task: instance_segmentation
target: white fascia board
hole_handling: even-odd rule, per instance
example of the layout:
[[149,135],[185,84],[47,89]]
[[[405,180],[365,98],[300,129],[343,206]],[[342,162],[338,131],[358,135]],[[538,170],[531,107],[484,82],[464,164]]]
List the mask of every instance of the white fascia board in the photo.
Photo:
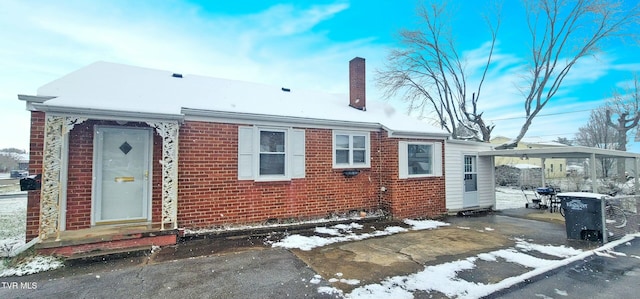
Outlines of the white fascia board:
[[29,111],[37,111],[35,107],[34,109],[34,104],[41,104],[51,99],[55,98],[55,96],[40,96],[26,95],[18,94],[18,99],[26,102],[26,109]]
[[48,100],[55,98],[55,96],[38,96],[28,95],[18,94],[18,99],[24,101],[34,103],[43,103],[47,101]]
[[184,116],[180,114],[165,114],[141,112],[126,111],[108,110],[87,108],[65,107],[54,106],[32,103],[34,110],[31,111],[40,111],[53,114],[54,115],[69,115],[80,116],[92,119],[110,120],[119,121],[175,121],[181,124],[184,120]]
[[448,140],[451,134],[445,133],[439,133],[421,132],[399,131],[395,131],[383,126],[383,129],[387,131],[389,138],[395,138],[418,139],[431,139],[444,140]]
[[592,154],[596,156],[596,158],[640,158],[640,154],[636,153],[614,150],[603,149],[580,146],[570,146],[566,147],[551,147],[543,148],[521,149],[506,149],[485,151],[479,152],[479,156],[499,156],[516,157],[526,155],[530,158],[589,158]]
[[210,122],[269,126],[282,126],[284,125],[292,127],[309,128],[338,129],[361,130],[368,131],[381,129],[381,124],[373,123],[346,121],[318,119],[297,117],[259,114],[231,112],[196,109],[186,108],[182,108],[181,111],[184,115],[186,120]]

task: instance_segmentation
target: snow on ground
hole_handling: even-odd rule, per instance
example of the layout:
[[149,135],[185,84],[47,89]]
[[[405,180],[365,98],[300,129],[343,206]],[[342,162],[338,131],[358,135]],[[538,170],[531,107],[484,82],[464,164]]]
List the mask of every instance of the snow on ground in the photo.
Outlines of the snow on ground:
[[[520,189],[505,187],[497,187],[495,192],[496,198],[496,210],[501,210],[517,208],[524,208],[527,201],[522,190]],[[531,191],[524,191],[527,192],[533,192]]]
[[[620,240],[609,243],[598,249],[585,252],[563,246],[537,245],[519,239],[515,248],[503,249],[480,254],[461,260],[430,266],[419,272],[402,276],[389,277],[381,282],[358,287],[345,295],[340,289],[332,287],[321,287],[317,289],[319,293],[338,295],[344,298],[356,299],[367,298],[414,298],[413,293],[417,291],[430,292],[439,292],[450,298],[480,298],[522,282],[557,268],[585,258],[595,253],[602,255],[616,255],[611,251],[614,247],[627,242],[632,239],[640,236],[640,234],[626,236]],[[531,270],[518,276],[509,277],[495,284],[486,284],[467,281],[456,276],[460,272],[475,269],[477,260],[502,263],[506,262],[519,264]],[[534,257],[526,253],[533,250],[552,256],[561,256],[565,258],[550,260]],[[566,291],[558,290],[557,294],[562,295]],[[317,282],[321,277],[316,276]]]
[[[291,249],[295,248],[307,251],[317,247],[325,246],[330,244],[342,242],[362,240],[375,237],[385,236],[407,231],[407,229],[399,226],[392,226],[386,227],[384,231],[375,230],[370,233],[365,233],[359,234],[353,231],[363,229],[362,225],[356,223],[352,223],[347,225],[343,224],[336,225],[329,227],[317,227],[314,232],[330,236],[303,236],[298,234],[290,235],[277,242],[271,243],[272,247],[279,247]],[[429,220],[415,221],[417,220],[405,220],[406,224],[410,225],[412,230],[434,229],[440,226],[447,226],[450,224],[444,222]]]
[[25,244],[26,222],[26,197],[20,197],[16,198],[0,198],[0,257],[6,256],[21,246]]
[[15,276],[21,276],[56,269],[64,266],[63,262],[56,258],[51,256],[29,256],[14,266],[10,267],[5,266],[4,263],[0,263],[0,277]]
[[[2,257],[6,257],[25,244],[26,224],[26,214],[27,200],[26,196],[14,197],[0,198],[0,277],[26,275],[58,268],[63,265],[61,261],[55,258],[47,256],[30,256],[18,261],[12,261]],[[3,190],[11,192],[3,192],[3,194],[12,194],[17,192],[6,188]]]

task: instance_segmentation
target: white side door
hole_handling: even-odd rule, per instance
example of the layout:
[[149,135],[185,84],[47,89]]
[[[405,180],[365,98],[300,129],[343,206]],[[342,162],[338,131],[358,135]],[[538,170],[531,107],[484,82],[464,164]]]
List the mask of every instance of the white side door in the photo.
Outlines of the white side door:
[[151,155],[152,131],[146,128],[118,127],[96,127],[94,143],[94,154],[93,211],[92,224],[105,224],[150,221],[150,192]]
[[477,161],[477,157],[474,155],[464,155],[464,174],[463,172],[464,179],[463,208],[475,207],[479,205],[477,192],[478,188]]

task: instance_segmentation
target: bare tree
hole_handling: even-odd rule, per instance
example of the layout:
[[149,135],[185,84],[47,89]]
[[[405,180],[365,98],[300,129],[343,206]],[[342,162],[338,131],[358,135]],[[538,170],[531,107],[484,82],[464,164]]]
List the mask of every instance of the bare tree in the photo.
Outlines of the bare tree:
[[524,137],[536,115],[544,108],[557,92],[572,68],[583,57],[597,53],[605,42],[611,38],[624,36],[627,25],[638,22],[640,7],[637,3],[632,7],[624,7],[620,1],[593,0],[577,0],[573,1],[557,0],[532,0],[525,3],[528,25],[531,36],[531,61],[527,87],[523,93],[525,97],[525,121],[519,133],[513,141],[502,147],[513,147]]
[[[387,97],[401,95],[409,104],[409,111],[418,111],[421,118],[432,113],[443,128],[452,134],[453,138],[467,138],[468,132],[473,133],[475,139],[489,141],[495,125],[488,125],[483,117],[483,112],[480,108],[481,90],[491,63],[500,23],[499,8],[493,18],[485,17],[489,30],[488,54],[477,86],[467,87],[469,80],[465,65],[450,29],[452,19],[446,3],[436,0],[428,0],[426,4],[418,8],[418,14],[425,26],[421,29],[400,31],[400,41],[404,48],[391,51],[384,70],[378,71],[377,82],[384,89]],[[623,7],[619,1],[601,0],[524,0],[527,22],[531,39],[529,69],[523,89],[525,120],[516,138],[498,148],[513,148],[525,135],[534,119],[556,94],[570,71],[581,58],[597,53],[602,45],[610,39],[625,37],[627,26],[638,22],[640,15],[640,4],[635,4],[631,7]]]
[[[638,122],[640,121],[640,88],[637,75],[634,78],[632,88],[628,88],[622,93],[614,91],[612,100],[607,103],[606,114],[606,124],[616,131],[617,145],[616,150],[626,151],[626,146],[628,142],[628,133],[631,131],[637,131]],[[617,164],[618,178],[626,178],[625,160],[619,159]],[[613,118],[616,120],[614,124]]]
[[[632,88],[628,88],[622,93],[614,91],[612,100],[607,103],[606,114],[606,121],[607,125],[613,128],[617,131],[617,150],[626,151],[626,146],[628,142],[628,132],[636,129],[640,120],[640,84],[637,75],[634,78]],[[614,124],[612,118],[616,120]]]
[[13,169],[16,169],[18,165],[21,158],[21,154],[27,153],[23,150],[15,148],[4,148],[0,150],[0,172],[7,172]]
[[403,30],[399,33],[400,41],[405,48],[400,50],[392,50],[388,56],[388,61],[384,70],[377,70],[378,85],[384,89],[387,97],[399,94],[409,102],[409,111],[418,111],[421,118],[433,112],[440,126],[452,134],[453,138],[464,139],[476,139],[488,141],[494,126],[486,124],[478,107],[482,86],[491,62],[499,25],[499,20],[492,26],[487,17],[490,33],[489,51],[479,83],[473,88],[474,92],[468,95],[468,78],[466,73],[464,59],[460,56],[455,40],[451,34],[452,16],[445,2],[434,1],[418,8],[417,13],[424,23],[424,30]]
[[[596,109],[592,110],[587,124],[579,128],[575,137],[575,141],[577,145],[606,149],[614,149],[618,147],[617,140],[617,131],[611,127],[607,125],[607,109],[605,105]],[[602,158],[599,167],[603,177],[609,177],[609,170],[613,167],[614,159]]]

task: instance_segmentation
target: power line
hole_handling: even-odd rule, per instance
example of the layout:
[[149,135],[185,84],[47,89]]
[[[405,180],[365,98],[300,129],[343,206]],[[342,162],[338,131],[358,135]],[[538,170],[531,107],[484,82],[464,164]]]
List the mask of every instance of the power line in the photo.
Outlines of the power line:
[[[584,110],[580,110],[564,112],[553,113],[545,114],[540,114],[536,115],[536,117],[540,117],[551,116],[568,114],[584,112],[588,111],[592,111],[594,109],[586,109]],[[526,118],[526,116],[523,116],[519,117],[504,118],[494,119],[488,119],[491,121],[512,120],[515,119],[522,119]]]

